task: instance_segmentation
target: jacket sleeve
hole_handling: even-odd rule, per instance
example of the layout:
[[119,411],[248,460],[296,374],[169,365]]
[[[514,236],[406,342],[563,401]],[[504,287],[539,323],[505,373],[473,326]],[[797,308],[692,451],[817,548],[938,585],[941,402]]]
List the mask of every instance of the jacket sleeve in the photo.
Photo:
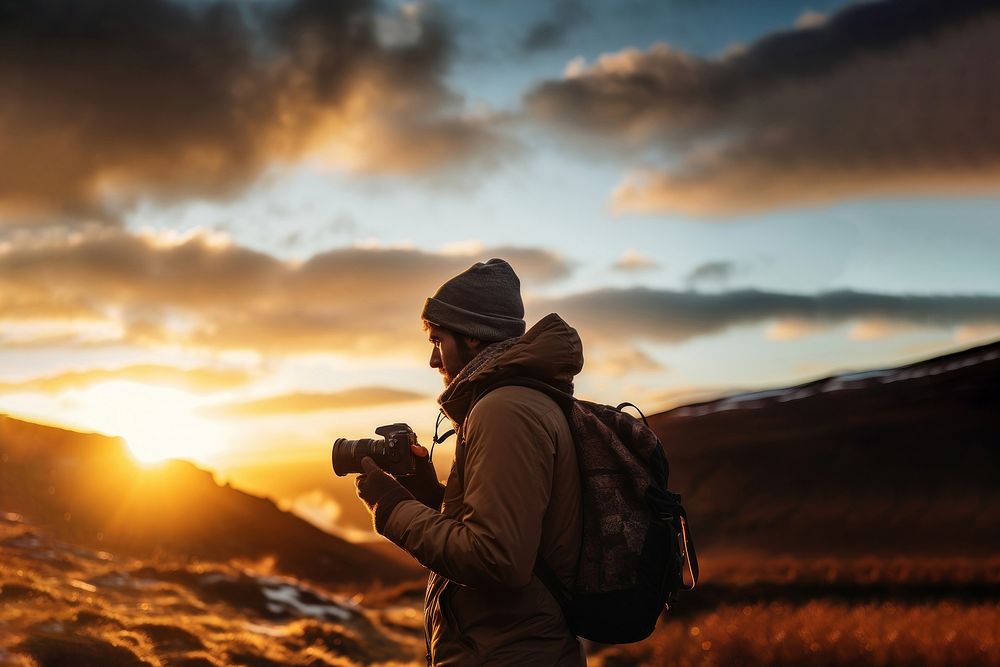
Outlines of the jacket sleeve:
[[[524,388],[502,388],[490,393],[474,407],[466,423],[465,442],[464,511],[458,520],[437,512],[416,501],[405,501],[397,506],[384,527],[384,535],[434,572],[460,584],[476,587],[500,586],[517,587],[527,585],[531,578],[539,547],[543,520],[550,498],[554,464],[554,435],[545,416],[521,401],[511,400],[513,393]],[[559,410],[553,402],[551,410]]]

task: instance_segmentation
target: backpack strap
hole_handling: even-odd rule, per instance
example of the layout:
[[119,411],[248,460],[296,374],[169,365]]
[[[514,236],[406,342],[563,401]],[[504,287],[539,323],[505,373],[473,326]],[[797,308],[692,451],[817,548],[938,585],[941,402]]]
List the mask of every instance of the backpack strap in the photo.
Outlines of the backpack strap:
[[648,427],[648,422],[644,414],[639,407],[630,402],[624,402],[620,404],[614,408],[620,412],[623,411],[623,408],[628,407],[634,408],[639,414],[644,424]]
[[679,505],[680,515],[681,540],[683,561],[686,566],[688,575],[691,581],[690,585],[683,583],[683,572],[682,575],[682,590],[693,590],[697,584],[700,574],[698,561],[694,543],[687,520],[687,514],[683,507]]
[[[476,404],[490,392],[505,386],[520,386],[534,389],[547,395],[557,403],[567,417],[575,400],[572,394],[572,385],[568,383],[558,387],[538,379],[524,376],[515,376],[502,379],[493,383],[487,384],[474,394],[471,404],[466,415],[466,420]],[[465,428],[459,428],[459,439],[456,445],[456,462],[459,481],[464,492],[465,486],[464,473],[465,453],[463,432]],[[456,431],[451,430],[439,439],[435,435],[435,442],[442,442]]]
[[[515,375],[484,386],[475,396],[469,410],[470,414],[474,405],[490,392],[505,386],[519,386],[534,389],[550,397],[560,408],[568,418],[576,399],[572,394],[572,384],[556,386],[535,378]],[[572,598],[572,594],[538,553],[533,571],[555,599],[568,619],[568,606]],[[465,456],[463,451],[456,454],[459,479],[464,492],[464,468]],[[464,450],[464,443],[459,443],[458,448]]]
[[568,414],[575,400],[572,394],[572,383],[549,383],[535,378],[524,376],[515,376],[502,379],[486,385],[476,393],[468,411],[471,412],[473,406],[487,394],[502,387],[509,386],[519,386],[534,389],[552,398],[563,411]]
[[536,559],[535,565],[533,570],[535,574],[558,603],[564,614],[568,620],[569,616],[568,607],[572,600],[572,593],[559,579],[553,571],[539,554]]

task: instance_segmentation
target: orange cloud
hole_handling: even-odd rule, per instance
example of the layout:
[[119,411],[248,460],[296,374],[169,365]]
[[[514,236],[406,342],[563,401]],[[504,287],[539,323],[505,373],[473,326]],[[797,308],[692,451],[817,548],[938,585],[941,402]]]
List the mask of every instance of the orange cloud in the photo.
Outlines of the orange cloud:
[[383,387],[372,386],[354,388],[332,393],[294,393],[229,404],[206,409],[211,416],[233,417],[253,415],[266,415],[300,413],[368,407],[426,399],[425,395],[414,392]]
[[53,394],[75,389],[79,389],[103,382],[114,380],[125,380],[202,392],[206,392],[243,386],[253,378],[250,374],[242,370],[204,368],[184,369],[167,366],[146,364],[148,365],[133,365],[115,369],[94,369],[82,371],[74,371],[14,382],[0,382],[0,393],[29,392]]
[[340,504],[326,493],[319,489],[315,489],[299,494],[287,503],[287,510],[308,521],[314,525],[332,534],[337,534],[341,531],[340,520],[342,513],[342,508]]
[[960,343],[980,343],[1000,339],[1000,321],[999,323],[976,325],[966,325],[957,327],[953,334],[954,340]]
[[587,362],[587,370],[602,376],[618,377],[635,373],[655,373],[667,370],[661,363],[639,348],[627,346],[605,345],[598,349],[597,353],[588,355]]
[[32,322],[43,312],[50,326],[62,314],[69,329],[82,312],[92,321],[113,323],[121,332],[120,341],[142,344],[177,344],[219,349],[251,349],[276,352],[349,351],[380,355],[400,349],[401,344],[423,345],[418,318],[423,301],[445,280],[477,261],[497,254],[511,260],[524,279],[542,283],[568,275],[570,267],[555,254],[532,248],[493,248],[476,255],[426,252],[414,249],[344,248],[319,253],[303,262],[289,262],[200,233],[181,237],[130,234],[114,228],[91,233],[23,242],[0,252],[0,311],[9,322]]
[[[0,88],[7,92],[0,108],[0,213],[12,216],[57,212],[98,214],[143,194],[164,198],[231,195],[254,181],[269,165],[310,159],[364,172],[415,173],[496,158],[507,146],[489,115],[470,116],[462,112],[463,101],[445,85],[442,75],[450,58],[448,28],[430,11],[401,10],[398,16],[381,15],[374,1],[250,3],[222,0],[194,3],[169,0],[78,2],[69,14],[63,2],[40,0],[6,6],[0,34]],[[378,27],[393,18],[404,30],[394,37]]]
[[911,323],[889,321],[882,318],[867,318],[859,321],[853,324],[848,335],[852,340],[866,341],[879,340],[884,339],[897,334],[913,331],[916,327]]
[[779,341],[797,340],[816,333],[824,331],[830,325],[819,322],[797,318],[782,318],[770,324],[765,334],[767,339]]
[[633,249],[630,249],[625,251],[621,257],[614,263],[613,268],[620,271],[631,272],[645,271],[659,267],[659,264],[651,258]]

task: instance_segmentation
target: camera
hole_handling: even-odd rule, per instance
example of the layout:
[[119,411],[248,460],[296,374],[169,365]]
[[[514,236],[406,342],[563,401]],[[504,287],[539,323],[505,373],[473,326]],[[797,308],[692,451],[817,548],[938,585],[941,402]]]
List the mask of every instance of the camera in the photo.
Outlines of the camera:
[[375,429],[375,433],[383,438],[369,438],[353,439],[339,438],[335,440],[332,450],[332,463],[335,474],[339,476],[364,472],[361,462],[364,457],[371,457],[380,468],[395,476],[409,475],[415,472],[414,458],[410,446],[417,444],[417,436],[405,422],[381,426]]

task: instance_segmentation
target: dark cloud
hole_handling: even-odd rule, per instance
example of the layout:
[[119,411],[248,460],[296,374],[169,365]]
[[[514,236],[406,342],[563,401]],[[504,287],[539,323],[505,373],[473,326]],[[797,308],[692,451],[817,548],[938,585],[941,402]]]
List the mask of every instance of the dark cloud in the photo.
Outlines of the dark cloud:
[[243,370],[206,368],[183,369],[170,366],[145,364],[111,369],[92,369],[81,371],[70,371],[48,376],[12,382],[0,382],[0,393],[33,392],[50,394],[77,389],[82,389],[103,382],[121,380],[207,392],[243,386],[249,383],[253,377]]
[[163,197],[228,195],[255,180],[269,164],[310,158],[355,171],[409,173],[436,169],[491,153],[502,143],[485,118],[470,119],[461,114],[461,100],[442,82],[450,51],[448,32],[436,15],[408,6],[393,18],[399,34],[382,39],[375,3],[367,1],[292,0],[276,2],[134,0],[36,0],[0,3],[0,184],[0,213],[10,217],[57,211],[71,215],[99,211],[141,193]]
[[481,251],[491,257],[497,257],[505,259],[516,269],[517,273],[528,276],[534,281],[540,283],[552,282],[569,277],[572,271],[572,265],[555,253],[546,249],[511,246],[498,246]]
[[995,64],[1000,56],[1000,5],[984,1],[889,0],[848,6],[822,22],[806,22],[798,28],[771,35],[716,59],[704,59],[660,45],[647,51],[627,50],[600,58],[592,67],[573,66],[564,80],[545,83],[526,96],[526,107],[534,116],[572,134],[640,153],[651,145],[682,159],[674,168],[640,170],[628,176],[615,193],[613,203],[618,210],[640,212],[679,211],[697,214],[720,214],[894,192],[945,192],[995,189],[1000,170],[1000,100],[995,83]]
[[[275,354],[319,351],[361,353],[374,356],[425,351],[418,317],[424,299],[446,280],[476,262],[496,255],[511,259],[527,290],[569,274],[569,267],[558,256],[537,249],[485,248],[472,254],[434,253],[410,249],[336,249],[315,255],[304,262],[285,261],[204,234],[175,239],[109,230],[86,235],[21,244],[0,250],[0,310],[5,329],[38,325],[52,332],[37,337],[38,344],[74,344],[70,334],[85,324],[105,329],[108,342],[200,346],[212,349],[251,349]],[[586,341],[629,345],[639,340],[679,341],[720,332],[737,325],[794,320],[796,331],[848,322],[881,321],[880,331],[891,331],[896,324],[924,327],[979,327],[1000,324],[1000,296],[901,296],[842,291],[803,295],[747,290],[709,293],[632,288],[599,290],[557,298],[529,300],[529,319],[557,311],[580,329]],[[91,331],[87,345],[97,341]]]
[[554,4],[553,15],[531,26],[521,41],[521,50],[528,53],[541,51],[561,46],[569,32],[574,28],[586,22],[590,17],[590,13],[580,0],[557,0]]
[[496,255],[510,259],[524,282],[540,284],[568,275],[569,268],[559,256],[532,248],[486,248],[475,254],[439,254],[409,249],[337,249],[317,254],[302,263],[283,260],[230,243],[206,233],[177,238],[103,230],[91,234],[20,242],[0,251],[0,310],[6,323],[63,320],[70,331],[81,321],[111,323],[131,342],[193,344],[216,348],[245,348],[278,351],[362,351],[376,355],[399,349],[402,340],[423,345],[418,316],[424,300],[443,282],[477,261]]
[[723,284],[728,282],[737,271],[737,265],[731,261],[723,261],[712,261],[701,264],[694,269],[686,276],[685,281],[687,285],[692,287],[706,283],[711,284]]
[[294,393],[206,408],[205,413],[213,416],[230,417],[255,416],[313,412],[370,407],[426,399],[425,395],[413,392],[383,387],[359,387],[337,392],[325,393]]
[[629,289],[602,289],[535,304],[535,313],[559,312],[585,336],[590,335],[605,341],[650,340],[676,342],[721,332],[732,327],[786,319],[823,325],[832,325],[868,319],[928,327],[952,327],[1000,323],[1000,296],[953,296],[885,295],[842,290],[810,295],[799,295],[751,290],[710,293],[633,288]]

